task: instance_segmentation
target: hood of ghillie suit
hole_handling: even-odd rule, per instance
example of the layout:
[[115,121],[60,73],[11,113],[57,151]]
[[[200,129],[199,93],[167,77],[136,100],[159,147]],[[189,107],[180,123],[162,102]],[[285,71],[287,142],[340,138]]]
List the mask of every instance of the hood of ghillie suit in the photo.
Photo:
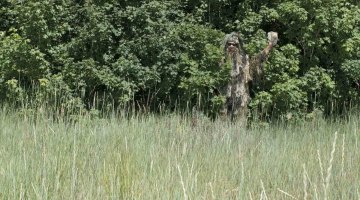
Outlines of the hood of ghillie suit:
[[225,55],[227,55],[229,49],[227,48],[234,46],[232,47],[236,47],[240,52],[245,53],[243,48],[242,41],[238,33],[234,32],[231,33],[226,35],[223,42],[224,52]]

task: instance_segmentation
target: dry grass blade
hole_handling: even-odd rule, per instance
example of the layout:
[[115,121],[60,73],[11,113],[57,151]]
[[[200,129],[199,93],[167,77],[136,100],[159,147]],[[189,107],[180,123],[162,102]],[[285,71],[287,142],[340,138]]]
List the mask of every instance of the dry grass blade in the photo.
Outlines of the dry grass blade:
[[179,164],[177,164],[177,168],[179,173],[180,178],[180,182],[182,186],[184,198],[184,200],[187,200],[188,198],[186,191],[185,185],[183,179],[183,178]]
[[264,200],[268,200],[268,199],[264,185],[263,181],[261,179],[261,188],[262,186],[261,199]]
[[278,191],[289,197],[293,199],[299,199],[295,197],[287,192],[284,191],[279,188],[277,188]]
[[304,192],[304,200],[307,200],[308,192],[307,194],[308,186],[307,176],[306,167],[304,163],[303,166],[303,176]]
[[320,169],[320,172],[323,185],[323,188],[325,188],[325,182],[324,171],[321,157],[319,148],[317,151],[318,160]]
[[344,167],[345,153],[345,134],[343,134],[342,149],[342,154],[341,169],[341,175],[344,175]]
[[332,150],[330,156],[329,165],[327,171],[327,175],[325,181],[324,195],[324,199],[326,200],[328,196],[328,190],[330,182],[332,168],[333,164],[334,156],[336,149],[336,145],[337,137],[338,133],[336,132],[335,131],[334,142],[333,140]]

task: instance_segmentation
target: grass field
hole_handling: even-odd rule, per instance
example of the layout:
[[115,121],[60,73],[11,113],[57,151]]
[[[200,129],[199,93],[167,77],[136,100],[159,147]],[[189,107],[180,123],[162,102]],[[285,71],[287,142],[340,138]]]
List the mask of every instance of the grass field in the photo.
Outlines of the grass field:
[[116,117],[106,119],[92,118],[86,115],[77,117],[75,122],[56,121],[44,114],[31,115],[23,112],[11,112],[4,109],[0,115],[0,199],[220,199],[360,199],[360,149],[359,145],[360,135],[360,117],[354,117],[342,122],[329,122],[322,120],[298,123],[297,125],[272,125],[268,127],[245,129],[220,121],[212,122],[205,118],[199,118],[195,127],[191,121],[178,115],[150,116],[141,116],[128,119]]

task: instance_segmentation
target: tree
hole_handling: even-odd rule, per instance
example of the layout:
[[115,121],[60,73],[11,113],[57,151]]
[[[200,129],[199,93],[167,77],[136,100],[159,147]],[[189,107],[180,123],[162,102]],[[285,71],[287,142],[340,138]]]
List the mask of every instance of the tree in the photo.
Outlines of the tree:
[[[281,38],[277,46],[263,65],[263,75],[253,77],[254,81],[249,81],[249,105],[251,117],[269,120],[286,116],[303,117],[318,111],[330,114],[358,103],[360,98],[358,68],[360,57],[360,9],[357,1],[333,0],[282,0],[278,1],[194,0],[137,1],[133,0],[110,1],[100,0],[68,0],[18,1],[2,0],[0,4],[0,52],[0,97],[6,102],[10,87],[23,92],[20,100],[41,96],[47,96],[47,103],[52,102],[61,97],[61,102],[75,102],[88,108],[100,108],[108,105],[119,106],[132,104],[139,108],[156,111],[160,108],[185,110],[194,106],[207,114],[216,115],[226,100],[218,94],[218,88],[227,84],[230,75],[231,66],[219,68],[219,62],[223,56],[221,44],[225,34],[236,30],[244,44],[242,48],[249,55],[254,55],[263,49],[266,39],[263,35],[272,30],[276,30]],[[38,95],[33,93],[42,93],[46,91],[46,95]],[[58,90],[64,91],[59,95]]]

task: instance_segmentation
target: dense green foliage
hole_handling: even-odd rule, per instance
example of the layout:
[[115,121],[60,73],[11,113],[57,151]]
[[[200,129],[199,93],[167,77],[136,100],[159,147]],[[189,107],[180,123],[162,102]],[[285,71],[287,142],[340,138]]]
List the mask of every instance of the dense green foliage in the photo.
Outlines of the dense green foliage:
[[99,0],[79,1],[61,0],[26,1],[0,0],[0,97],[3,102],[21,103],[25,99],[37,103],[49,103],[57,107],[76,106],[99,109],[111,106],[132,105],[138,108],[157,110],[161,108],[190,108],[194,106],[207,113],[214,113],[223,100],[218,93],[218,89],[227,82],[229,68],[219,66],[223,55],[221,44],[225,34],[237,30],[243,38],[247,52],[253,56],[266,45],[265,33],[269,31],[279,31],[280,41],[265,67],[265,74],[261,82],[253,85],[252,90],[253,99],[250,106],[257,117],[263,118],[287,116],[302,116],[317,111],[330,113],[357,103],[360,99],[360,9],[358,1],[338,0],[305,0],[255,1],[192,0],[144,1],[136,0],[109,1]]

